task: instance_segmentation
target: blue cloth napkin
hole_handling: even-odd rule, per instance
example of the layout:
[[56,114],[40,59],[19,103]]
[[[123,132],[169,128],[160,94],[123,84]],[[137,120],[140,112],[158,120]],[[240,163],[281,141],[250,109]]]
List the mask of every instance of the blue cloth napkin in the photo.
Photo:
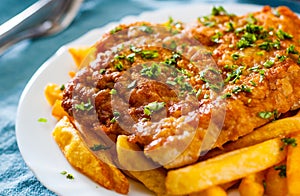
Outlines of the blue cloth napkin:
[[[119,20],[126,15],[136,15],[144,11],[160,8],[164,6],[171,6],[175,4],[196,2],[191,0],[183,1],[174,1],[152,0],[148,1],[138,0],[86,0],[82,6],[78,16],[69,28],[57,35],[39,39],[23,41],[12,48],[4,55],[0,57],[0,196],[28,195],[32,196],[49,195],[55,195],[55,193],[51,192],[40,183],[26,165],[22,158],[17,145],[15,133],[15,121],[18,102],[23,89],[30,78],[43,62],[53,55],[59,47],[79,37],[91,29],[100,27],[110,22]],[[16,0],[1,0],[0,9],[0,24],[1,24],[33,3],[37,0],[28,0],[24,1]],[[268,1],[271,6],[286,5],[297,12],[300,12],[300,5],[299,1],[288,0],[286,1],[280,0]],[[253,3],[266,4],[263,0],[254,1],[248,0],[229,1],[231,2],[246,3]],[[217,4],[223,1],[218,0],[216,1],[205,1]]]

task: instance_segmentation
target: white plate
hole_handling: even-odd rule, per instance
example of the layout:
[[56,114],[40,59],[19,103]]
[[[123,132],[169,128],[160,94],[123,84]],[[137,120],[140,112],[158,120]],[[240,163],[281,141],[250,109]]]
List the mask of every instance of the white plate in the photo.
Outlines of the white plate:
[[[67,50],[71,46],[84,46],[91,45],[97,41],[103,33],[114,27],[118,23],[110,23],[104,27],[93,30],[71,43],[61,47],[55,55],[45,62],[33,76],[25,88],[20,99],[17,116],[16,125],[16,135],[19,148],[24,160],[29,167],[40,181],[49,189],[60,195],[87,195],[91,196],[106,195],[118,195],[117,193],[104,189],[71,167],[66,160],[52,137],[51,132],[55,125],[56,121],[51,115],[51,109],[44,97],[44,87],[50,82],[60,84],[66,83],[69,79],[68,72],[75,69],[72,59]],[[120,23],[129,23],[135,21],[143,21],[158,22],[167,21],[169,17],[186,22],[194,21],[200,16],[210,14],[213,5],[209,4],[190,4],[150,12],[146,12],[138,16],[129,16],[120,21]],[[261,6],[245,4],[224,4],[225,9],[231,13],[240,14],[244,14],[248,12],[261,10]],[[151,193],[138,183],[131,181],[129,195],[150,195]],[[75,180],[69,180],[64,176],[59,173],[62,171],[66,171],[74,175]],[[47,123],[37,122],[40,117],[48,119]]]

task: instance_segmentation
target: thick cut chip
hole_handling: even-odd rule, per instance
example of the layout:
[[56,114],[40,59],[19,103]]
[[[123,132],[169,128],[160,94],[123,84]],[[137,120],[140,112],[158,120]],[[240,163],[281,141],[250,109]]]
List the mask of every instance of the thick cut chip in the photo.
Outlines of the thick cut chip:
[[266,184],[265,182],[266,192],[265,190],[266,195],[275,196],[286,196],[287,194],[287,186],[286,177],[282,174],[284,173],[284,168],[282,168],[283,170],[279,170],[275,168],[285,167],[285,161],[281,163],[276,165],[277,166],[273,166],[267,170],[266,175]]
[[290,137],[295,139],[295,145],[290,145],[288,146],[287,159],[287,166],[286,170],[287,175],[287,179],[288,195],[292,196],[296,196],[300,195],[300,166],[300,134],[297,134],[297,135]]
[[[129,168],[127,172],[136,179],[141,182],[150,190],[154,192],[159,195],[165,195],[166,193],[165,184],[166,172],[162,167],[156,168],[152,161],[147,158],[143,153],[139,147],[135,144],[128,142],[128,137],[124,135],[119,135],[117,141],[117,150],[119,162],[124,168],[124,169]],[[147,169],[151,167],[153,169]],[[139,152],[141,153],[134,153]],[[145,170],[142,169],[145,168]]]
[[238,189],[241,196],[254,196],[252,195],[259,196],[263,196],[264,194],[264,184],[263,186],[264,178],[264,172],[260,172],[252,174],[251,174],[242,179]]
[[88,147],[84,144],[78,132],[70,121],[67,117],[63,117],[57,124],[53,132],[53,136],[63,153],[71,165],[82,173],[89,177],[94,181],[106,188],[111,190],[115,190],[116,192],[124,194],[128,193],[129,187],[129,183],[127,178],[117,168],[102,161],[98,159],[90,152]]
[[230,152],[205,161],[194,164],[180,169],[169,171],[166,180],[166,184],[167,192],[171,194],[187,194],[204,190],[210,187],[242,178],[250,174],[264,170],[284,160],[286,155],[286,149],[280,149],[283,143],[278,139],[273,139],[268,141],[249,147]]
[[299,132],[300,128],[300,118],[299,113],[298,115],[274,121],[262,127],[257,129],[249,134],[243,137],[242,137],[236,141],[224,145],[223,149],[215,149],[209,152],[203,157],[202,158],[203,160],[214,156],[245,147],[257,144],[265,141],[271,139],[279,137],[284,137],[293,133],[298,132]]

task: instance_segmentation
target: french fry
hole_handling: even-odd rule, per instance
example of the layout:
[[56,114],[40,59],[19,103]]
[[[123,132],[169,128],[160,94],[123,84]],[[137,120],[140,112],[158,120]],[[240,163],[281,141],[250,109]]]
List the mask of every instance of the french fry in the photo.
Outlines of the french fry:
[[263,186],[264,178],[264,172],[260,172],[252,174],[251,174],[242,179],[238,189],[241,196],[254,196],[252,195],[259,196],[263,196],[264,194],[264,184]]
[[[279,175],[280,171],[276,170],[275,171],[275,166],[273,166],[269,168],[266,173],[266,189],[265,191],[266,195],[271,196],[286,196],[287,194],[287,185],[286,178]],[[285,162],[281,163],[276,165],[276,166],[280,166],[285,165]]]
[[60,119],[65,116],[68,116],[68,113],[64,110],[62,106],[61,107],[62,100],[58,99],[57,99],[54,104],[52,108],[52,114],[55,118],[59,120]]
[[114,166],[102,161],[95,156],[83,142],[78,132],[68,118],[65,116],[57,123],[53,131],[53,136],[56,142],[59,146],[66,158],[73,167],[107,189],[114,190],[119,193],[127,194],[129,189],[129,183],[126,177]]
[[218,185],[242,178],[250,174],[264,170],[280,162],[285,159],[286,153],[285,149],[280,149],[282,142],[278,139],[274,139],[252,146],[227,153],[199,163],[175,170],[172,170],[168,172],[166,180],[166,186],[168,194],[188,194],[204,190],[212,186]]
[[286,170],[287,176],[287,181],[288,195],[291,196],[299,196],[300,194],[300,166],[299,168],[300,160],[300,135],[299,133],[295,135],[290,136],[296,140],[296,146],[290,145],[288,145],[287,156],[287,172]]
[[222,187],[218,186],[214,186],[210,187],[206,189],[203,191],[196,193],[189,194],[189,196],[227,196],[227,193],[226,192]]
[[223,149],[216,149],[212,150],[200,159],[204,160],[218,155],[238,149],[245,147],[251,146],[265,141],[271,139],[279,137],[283,137],[299,131],[300,129],[300,117],[298,114],[297,116],[285,118],[283,119],[277,120],[257,129],[249,134],[235,141],[228,144],[224,145]]
[[69,53],[70,53],[77,67],[79,67],[89,53],[91,52],[93,48],[91,47],[86,47],[80,46],[82,47],[73,47],[68,49]]
[[55,101],[58,100],[62,100],[62,96],[63,96],[61,88],[59,85],[51,83],[50,83],[45,87],[44,92],[46,99],[52,107],[53,104],[54,106]]
[[[159,167],[160,168],[155,168],[155,166],[146,156],[141,153],[130,153],[138,151],[142,152],[139,147],[135,144],[128,142],[128,137],[124,135],[119,135],[117,141],[117,151],[119,162],[124,168],[130,168],[126,171],[136,179],[141,182],[150,190],[154,192],[159,195],[165,195],[166,193],[165,184],[164,184],[166,176],[166,172],[163,168]],[[149,170],[141,170],[145,168],[154,168]],[[129,169],[135,169],[135,172]],[[137,168],[141,166],[144,168],[139,168]]]

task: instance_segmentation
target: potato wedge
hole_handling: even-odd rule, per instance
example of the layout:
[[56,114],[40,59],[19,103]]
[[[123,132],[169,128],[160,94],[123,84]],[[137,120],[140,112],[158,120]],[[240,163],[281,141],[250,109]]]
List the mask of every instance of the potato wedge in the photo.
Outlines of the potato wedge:
[[63,96],[61,88],[59,85],[51,83],[50,83],[45,87],[44,92],[46,99],[51,106],[53,106],[56,100],[62,100],[62,96]]
[[221,184],[242,178],[250,174],[264,170],[284,160],[286,155],[286,149],[280,150],[282,143],[279,139],[274,139],[252,146],[227,153],[199,163],[175,170],[172,170],[167,173],[166,184],[167,192],[171,194],[188,194],[204,190],[212,186]]
[[53,115],[56,119],[60,120],[62,117],[67,116],[68,116],[68,113],[64,110],[62,106],[61,107],[62,100],[58,99],[57,99],[54,104],[52,108],[52,117]]
[[[129,169],[126,171],[136,179],[142,183],[150,190],[154,192],[159,195],[165,195],[166,193],[165,184],[166,172],[162,167],[156,168],[156,167],[151,160],[149,160],[146,156],[141,153],[129,153],[133,151],[138,151],[142,152],[139,147],[135,144],[128,142],[128,137],[124,135],[119,135],[117,141],[117,151],[119,162],[124,168],[129,168]],[[141,170],[144,168],[154,168],[149,170]],[[140,165],[143,167],[139,169]],[[130,168],[136,170],[134,171],[130,169]]]
[[95,156],[83,142],[78,132],[69,119],[65,116],[59,121],[53,131],[53,136],[57,144],[58,144],[64,155],[70,164],[79,171],[107,189],[114,190],[119,193],[127,194],[129,189],[129,184],[128,179],[124,176],[122,172],[115,167],[104,162],[95,157]]
[[82,47],[77,47],[69,48],[68,50],[72,57],[77,67],[79,67],[89,53],[91,52],[93,48],[92,47],[88,47],[80,46]]
[[266,173],[266,189],[265,191],[266,195],[275,196],[286,196],[287,194],[287,182],[285,177],[282,177],[279,175],[280,171],[275,169],[276,166],[279,167],[286,164],[283,162],[281,163],[276,165],[269,168]]
[[298,115],[296,116],[290,117],[278,120],[270,123],[262,127],[257,129],[251,133],[235,141],[228,144],[224,145],[223,149],[216,149],[212,150],[206,154],[206,155],[201,158],[203,160],[228,152],[245,147],[254,145],[265,141],[271,139],[279,137],[282,137],[299,131],[300,129],[300,116]]
[[295,139],[297,144],[296,146],[290,145],[288,145],[287,156],[287,166],[286,171],[287,177],[287,181],[288,195],[291,196],[299,196],[300,194],[300,166],[300,134],[296,134],[298,135],[293,135],[290,137]]
[[264,184],[263,186],[264,178],[264,172],[257,172],[259,173],[254,173],[249,175],[242,179],[238,189],[241,196],[254,196],[252,195],[259,196],[263,196],[264,194]]

